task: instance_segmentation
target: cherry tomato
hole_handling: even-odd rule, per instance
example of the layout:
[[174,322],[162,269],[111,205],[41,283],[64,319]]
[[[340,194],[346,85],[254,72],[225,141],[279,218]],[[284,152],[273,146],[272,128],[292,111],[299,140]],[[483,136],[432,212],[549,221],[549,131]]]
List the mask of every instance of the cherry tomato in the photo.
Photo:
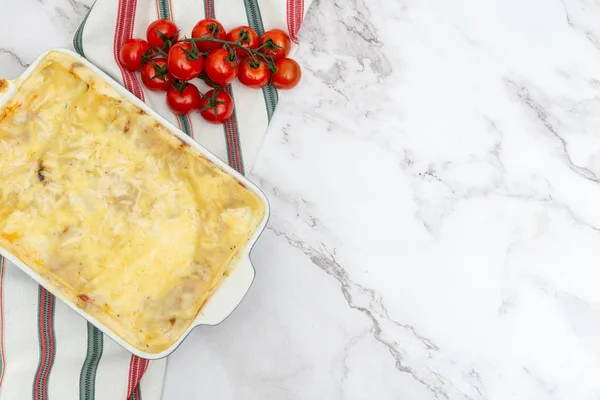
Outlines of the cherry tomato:
[[164,91],[168,89],[173,81],[173,77],[166,68],[167,60],[164,58],[156,58],[151,60],[142,67],[141,75],[142,81],[147,88],[154,91]]
[[189,113],[199,108],[201,99],[199,91],[195,85],[185,82],[177,82],[176,84],[168,88],[166,96],[166,100],[167,104],[172,111],[177,114],[184,115]]
[[275,63],[277,70],[272,76],[272,83],[276,88],[285,90],[294,88],[299,82],[302,74],[301,69],[298,63],[292,59],[288,58],[283,58]]
[[268,84],[271,78],[271,72],[264,61],[251,58],[246,58],[239,64],[238,78],[241,83],[248,87],[257,89],[262,88]]
[[207,121],[214,124],[223,124],[232,116],[234,107],[233,100],[229,94],[219,89],[215,94],[215,90],[211,90],[201,97],[199,108],[201,116]]
[[[203,38],[210,37],[221,40],[226,40],[226,31],[221,23],[214,19],[207,18],[198,22],[194,27],[192,31],[192,38]],[[212,42],[196,42],[199,50],[203,52],[207,52],[213,50],[223,47],[224,44]]]
[[[242,46],[246,48],[252,49],[256,49],[259,44],[259,39],[258,35],[255,30],[248,26],[240,26],[235,28],[227,33],[227,41],[235,42],[239,41]],[[239,59],[240,59],[249,53],[244,50],[236,47],[236,53]]]
[[206,75],[216,84],[222,86],[229,84],[236,78],[238,71],[238,66],[235,53],[223,48],[221,49],[213,50],[208,55],[206,59],[205,70]]
[[202,71],[204,63],[204,57],[195,49],[193,44],[189,42],[177,42],[169,51],[167,61],[167,65],[168,69],[175,78],[187,81],[197,77]]
[[179,30],[175,23],[167,19],[158,19],[149,25],[146,32],[147,41],[152,46],[162,48],[167,51],[171,47],[173,43],[176,43],[179,37]]
[[141,68],[144,61],[143,56],[150,50],[150,46],[144,39],[128,39],[123,44],[119,53],[119,61],[124,68],[130,71],[139,71]]
[[275,61],[279,60],[285,57],[290,53],[291,45],[291,41],[289,37],[283,30],[279,29],[273,29],[264,33],[260,40],[260,46],[266,43],[268,43],[260,50],[265,54],[273,56]]

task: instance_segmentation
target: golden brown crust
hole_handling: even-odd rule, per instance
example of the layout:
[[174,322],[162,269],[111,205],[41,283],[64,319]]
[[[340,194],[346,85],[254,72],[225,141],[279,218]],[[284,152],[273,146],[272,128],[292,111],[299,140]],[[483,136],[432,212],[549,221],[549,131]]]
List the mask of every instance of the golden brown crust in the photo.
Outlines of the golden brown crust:
[[134,347],[150,353],[157,353],[171,346],[188,328],[199,311],[227,274],[266,212],[263,203],[244,186],[167,129],[84,66],[63,53],[51,52],[18,87],[17,94],[0,110],[0,175],[9,177],[0,181],[0,246],[7,249],[55,287],[70,301],[102,323]]

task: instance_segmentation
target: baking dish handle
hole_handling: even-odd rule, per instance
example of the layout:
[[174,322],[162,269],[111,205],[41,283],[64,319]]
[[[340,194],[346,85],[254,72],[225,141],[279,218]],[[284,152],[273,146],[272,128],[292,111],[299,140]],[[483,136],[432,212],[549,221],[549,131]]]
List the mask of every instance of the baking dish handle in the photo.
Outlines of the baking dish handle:
[[213,295],[197,317],[195,321],[195,325],[215,325],[220,323],[228,317],[237,307],[245,296],[253,282],[255,275],[255,270],[248,256],[240,260],[238,265],[224,281],[221,286]]

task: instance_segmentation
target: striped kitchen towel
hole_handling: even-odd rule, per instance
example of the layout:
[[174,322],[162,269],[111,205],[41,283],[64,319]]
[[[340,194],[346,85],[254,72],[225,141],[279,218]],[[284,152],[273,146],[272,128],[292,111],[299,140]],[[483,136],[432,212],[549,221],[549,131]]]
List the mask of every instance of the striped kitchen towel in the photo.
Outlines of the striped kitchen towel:
[[[148,361],[131,355],[30,279],[3,258],[0,264],[0,400],[42,399],[61,400],[84,399],[115,400],[131,400],[135,399],[158,400],[161,396],[166,360]],[[264,134],[278,102],[278,91],[269,86],[261,90],[249,89],[235,82],[227,88],[235,103],[235,113],[224,126],[206,124],[198,115],[179,117],[171,113],[165,103],[165,95],[144,90],[137,75],[121,68],[115,60],[123,42],[132,37],[145,37],[146,26],[157,18],[172,18],[185,34],[189,35],[196,22],[205,17],[216,17],[228,29],[241,25],[250,25],[261,35],[265,30],[276,28],[287,30],[295,44],[301,22],[310,0],[97,0],[77,31],[73,43],[76,50],[102,69],[178,127],[242,173],[249,169],[256,157]],[[197,80],[198,87],[203,91],[209,89]]]

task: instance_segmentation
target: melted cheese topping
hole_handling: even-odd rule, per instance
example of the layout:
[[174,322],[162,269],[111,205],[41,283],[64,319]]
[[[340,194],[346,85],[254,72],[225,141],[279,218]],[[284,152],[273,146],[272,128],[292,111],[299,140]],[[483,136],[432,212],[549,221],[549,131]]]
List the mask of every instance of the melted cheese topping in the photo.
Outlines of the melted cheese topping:
[[127,342],[142,351],[157,353],[169,347],[183,334],[230,267],[235,257],[264,217],[263,202],[231,177],[192,150],[153,119],[110,87],[91,71],[62,53],[52,52],[19,86],[16,94],[0,111],[0,244],[61,290],[65,296],[106,325]]

